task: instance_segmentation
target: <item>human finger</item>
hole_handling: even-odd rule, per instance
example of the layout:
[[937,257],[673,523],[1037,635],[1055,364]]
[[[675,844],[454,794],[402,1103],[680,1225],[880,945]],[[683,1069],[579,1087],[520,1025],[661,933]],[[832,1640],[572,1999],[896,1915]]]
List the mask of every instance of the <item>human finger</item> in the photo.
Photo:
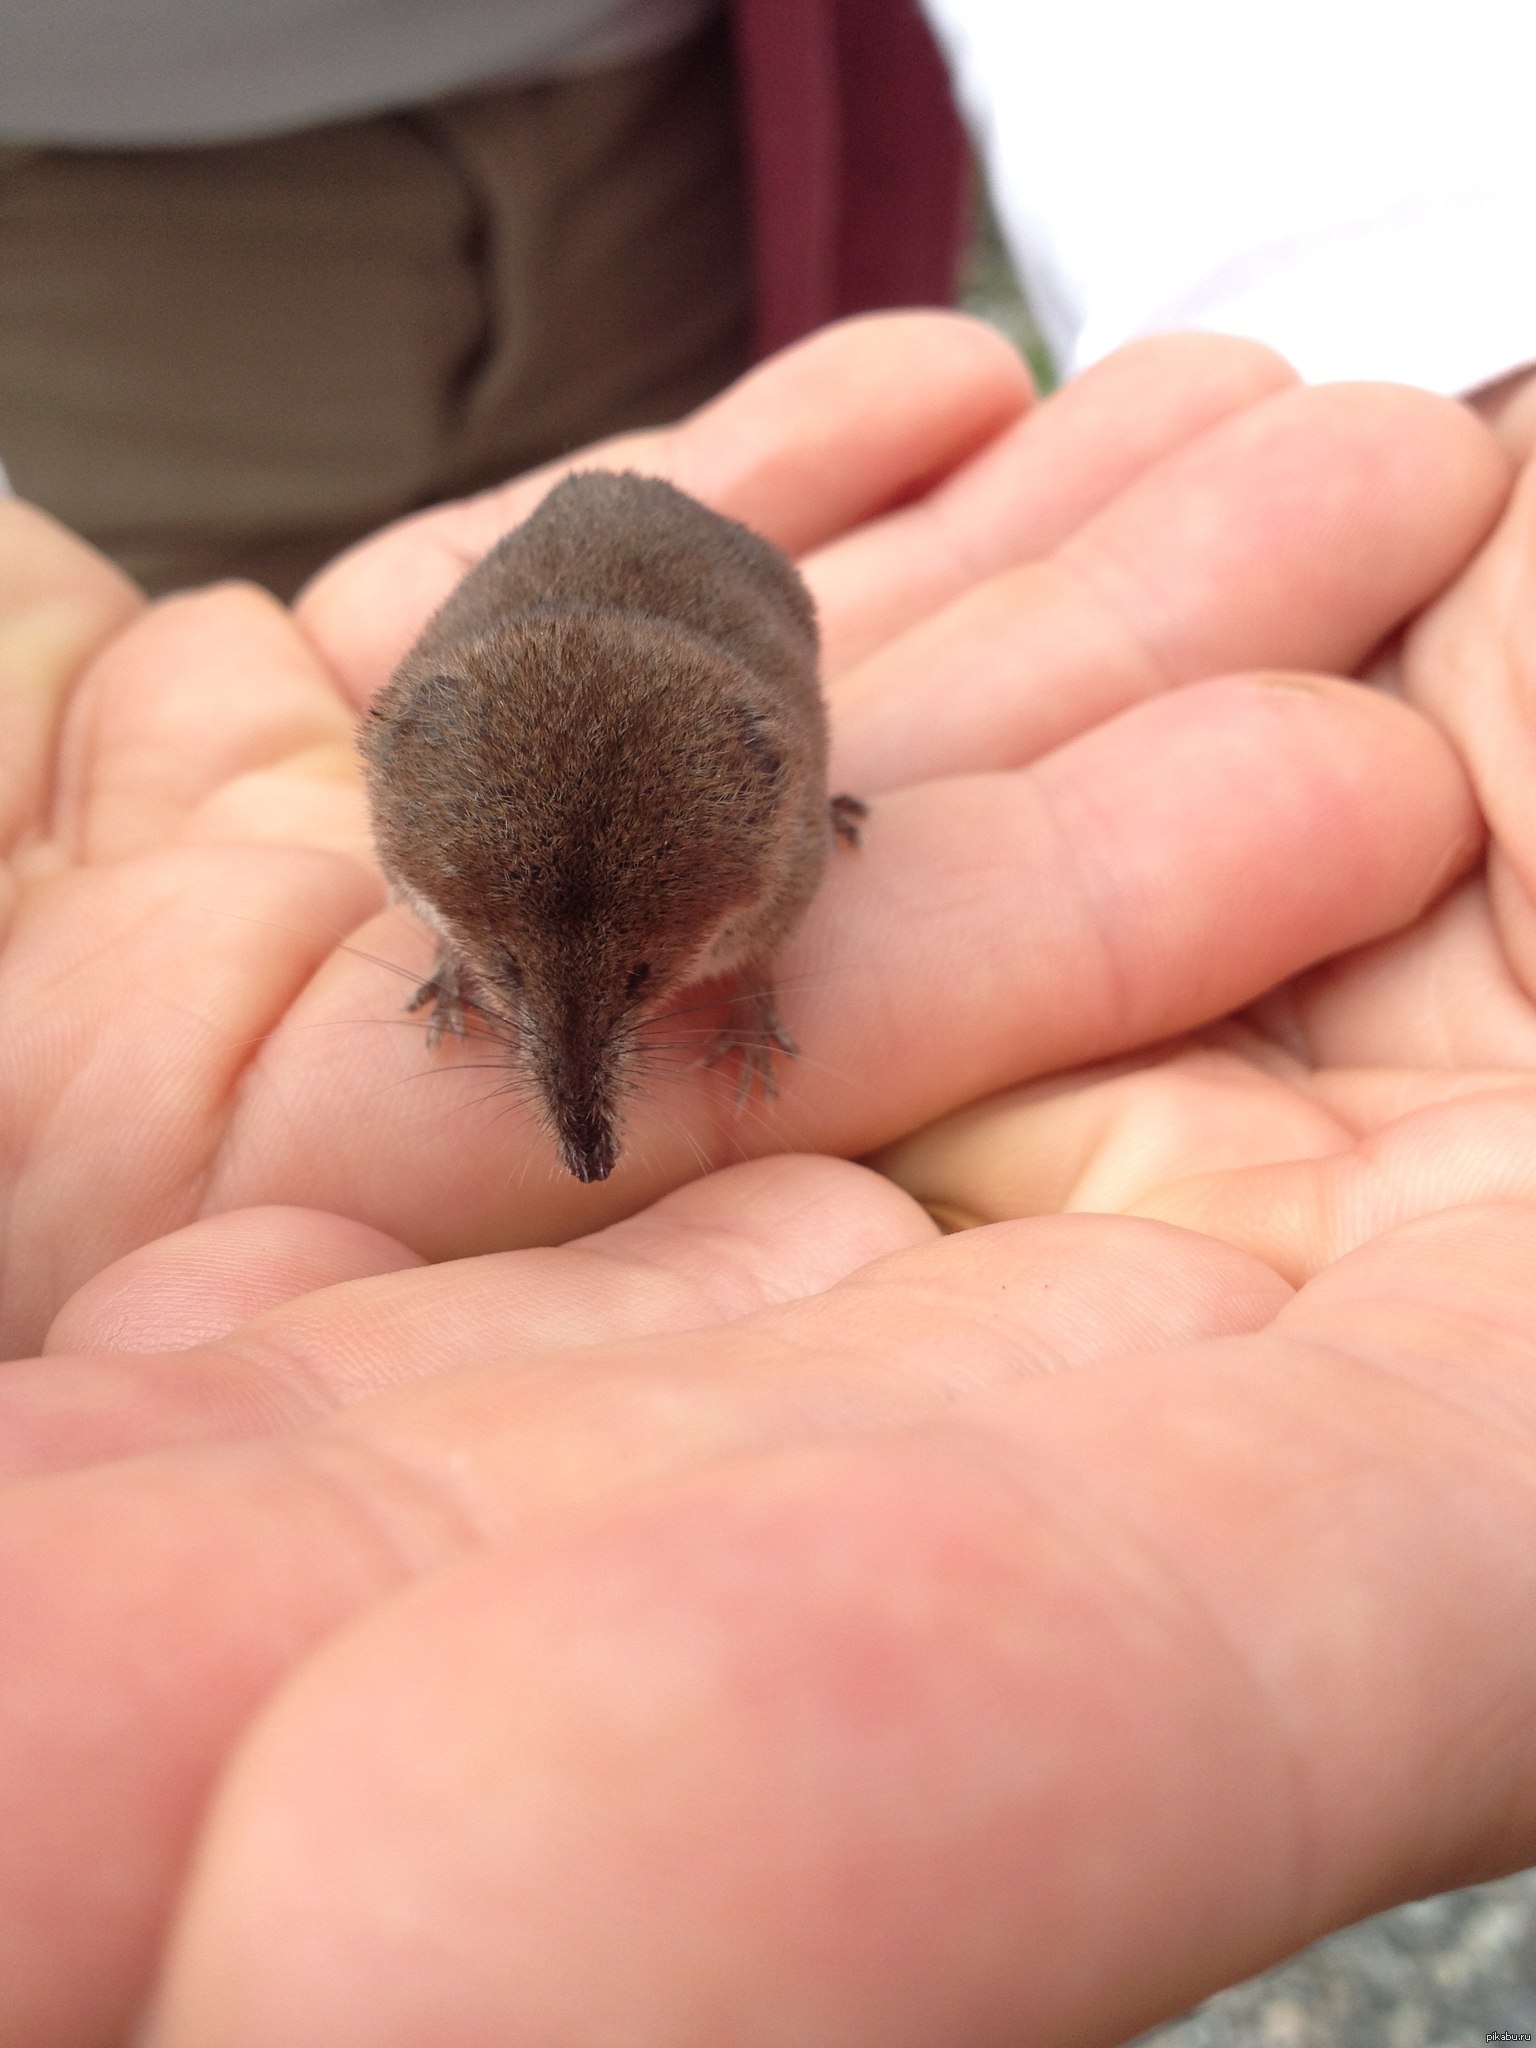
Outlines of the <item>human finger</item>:
[[1421,1107],[1322,1157],[1251,1164],[1216,1173],[1197,1172],[1148,1190],[1131,1207],[1137,1212],[1213,1233],[1251,1252],[1299,1285],[1356,1248],[1400,1225],[1470,1203],[1536,1204],[1536,1088],[1512,1081],[1503,1088],[1485,1087],[1469,1097]]
[[1533,1224],[1529,1211],[1459,1212],[1377,1242],[1306,1290],[1261,1333],[1173,1348],[1158,1361],[988,1391],[928,1424],[729,1466],[616,1506],[524,1553],[466,1559],[380,1607],[300,1671],[244,1741],[200,1845],[146,2039],[152,2048],[405,2048],[429,2033],[550,2048],[620,2032],[638,2048],[794,2038],[864,2048],[1024,2039],[1041,2048],[1121,2039],[1346,1921],[1418,1893],[1518,1866],[1536,1850],[1533,1417]]
[[1497,846],[1491,846],[1482,867],[1408,928],[1309,971],[1266,994],[1249,1012],[1258,1027],[1315,1069],[1352,1068],[1530,1069],[1536,1066],[1536,1010],[1506,940],[1513,916],[1504,907],[1520,890]]
[[454,1262],[425,1271],[405,1245],[343,1218],[296,1210],[237,1211],[200,1222],[129,1255],[85,1285],[52,1326],[43,1357],[0,1366],[0,1478],[13,1478],[183,1444],[284,1431],[401,1381],[466,1369],[493,1352],[506,1372],[520,1358],[546,1359],[552,1351],[707,1325],[827,1286],[892,1248],[929,1239],[934,1227],[890,1182],[841,1161],[787,1156],[732,1169],[680,1188],[651,1208],[568,1245]]
[[825,672],[837,676],[973,586],[1017,564],[1048,554],[1160,460],[1216,423],[1295,382],[1295,373],[1272,351],[1255,342],[1211,333],[1147,337],[1118,349],[1035,407],[915,501],[864,523],[812,553],[801,564],[820,601]]
[[1296,1078],[1273,1071],[1271,1059],[1256,1056],[1251,1034],[1226,1025],[1186,1042],[1083,1071],[1055,1076],[968,1105],[872,1154],[868,1163],[894,1179],[948,1228],[970,1228],[1007,1218],[1067,1212],[1125,1213],[1168,1182],[1245,1165],[1326,1154],[1350,1145],[1353,1126]]
[[343,1218],[311,1210],[276,1208],[230,1212],[204,1218],[137,1249],[95,1275],[69,1299],[49,1328],[44,1352],[144,1353],[189,1350],[226,1336],[254,1318],[308,1294],[353,1279],[420,1267],[420,1257],[398,1242]]
[[[81,680],[62,746],[51,830],[71,856],[87,862],[124,860],[184,837],[275,840],[291,834],[302,844],[329,846],[367,859],[370,845],[355,763],[354,714],[285,609],[254,586],[228,585],[156,604],[100,652]],[[281,799],[282,775],[312,796],[308,806]],[[249,782],[261,778],[262,808],[249,802]],[[327,802],[323,813],[312,800],[318,791]]]
[[0,963],[0,1008],[6,1016],[6,1060],[0,1067],[0,1122],[16,1148],[9,1221],[8,1284],[0,1304],[0,1356],[33,1351],[64,1300],[93,1274],[143,1243],[208,1213],[202,1199],[238,1100],[259,1050],[340,938],[377,909],[384,890],[375,870],[352,859],[303,846],[216,844],[181,848],[39,881],[21,906]]
[[794,554],[820,544],[951,469],[1016,418],[1031,401],[1028,373],[1008,343],[980,323],[950,313],[912,312],[839,322],[776,356],[674,427],[606,442],[472,499],[412,516],[344,555],[300,593],[295,613],[358,706],[371,698],[450,590],[505,532],[525,518],[559,477],[581,467],[633,468],[666,477],[721,512],[740,519]]
[[1350,673],[1377,642],[1454,574],[1497,516],[1508,488],[1508,465],[1494,438],[1460,405],[1400,386],[1341,385],[1285,391],[1246,407],[1173,451],[1069,536],[1051,557],[993,576],[835,682],[831,695],[840,774],[861,791],[1024,762],[1153,693],[1209,675],[1268,666]]
[[1404,692],[1451,735],[1468,766],[1506,873],[1492,902],[1500,945],[1524,993],[1536,992],[1536,834],[1531,817],[1531,790],[1536,787],[1536,723],[1531,710],[1536,681],[1531,644],[1536,612],[1536,462],[1525,463],[1499,525],[1469,567],[1411,629],[1404,642],[1401,665]]
[[1226,1024],[1194,1040],[1026,1086],[969,1106],[871,1155],[868,1163],[889,1174],[948,1228],[970,1228],[1007,1218],[1066,1212],[1154,1215],[1239,1244],[1298,1282],[1397,1223],[1471,1200],[1524,1200],[1530,1187],[1522,1150],[1533,1093],[1527,1076],[1508,1070],[1369,1068],[1316,1072],[1243,1027]]
[[540,1539],[574,1509],[755,1448],[873,1429],[950,1407],[960,1389],[1094,1363],[1105,1347],[1154,1351],[1171,1336],[1255,1326],[1286,1297],[1285,1285],[1243,1255],[1155,1225],[1106,1219],[1062,1219],[908,1247],[823,1293],[772,1305],[725,1327],[558,1355],[552,1371],[505,1351],[511,1304],[478,1303],[479,1368],[360,1402],[329,1422],[284,1438],[134,1459],[14,1485],[0,1493],[0,1597],[7,1615],[8,1654],[0,1676],[0,2029],[40,2048],[119,2038],[142,1991],[208,1784],[247,1718],[298,1659],[363,1608],[470,1549]]

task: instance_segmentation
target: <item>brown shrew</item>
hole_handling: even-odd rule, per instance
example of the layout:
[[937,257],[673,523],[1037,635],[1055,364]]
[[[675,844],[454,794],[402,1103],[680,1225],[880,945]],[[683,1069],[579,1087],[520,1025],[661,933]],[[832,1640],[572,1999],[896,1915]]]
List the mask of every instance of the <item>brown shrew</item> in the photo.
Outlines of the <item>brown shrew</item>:
[[775,546],[657,478],[590,471],[566,479],[473,569],[433,617],[366,717],[360,740],[379,859],[395,893],[438,937],[439,960],[411,1007],[432,1006],[428,1043],[462,1030],[470,1004],[515,1048],[567,1168],[583,1183],[605,1179],[614,1167],[641,1026],[695,982],[731,972],[744,988],[710,1057],[740,1051],[743,1088],[775,1093],[774,1053],[796,1051],[776,1012],[773,959],[817,887],[835,833],[856,843],[862,804],[826,792],[827,732],[813,603],[796,569]]

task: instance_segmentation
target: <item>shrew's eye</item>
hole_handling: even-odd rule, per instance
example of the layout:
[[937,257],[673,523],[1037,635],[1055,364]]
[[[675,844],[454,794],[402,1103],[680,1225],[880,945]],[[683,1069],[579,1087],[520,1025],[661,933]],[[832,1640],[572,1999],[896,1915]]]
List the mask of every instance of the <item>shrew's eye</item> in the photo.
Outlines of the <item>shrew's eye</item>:
[[641,961],[632,968],[627,979],[625,993],[627,998],[633,998],[645,984],[650,974],[649,964]]

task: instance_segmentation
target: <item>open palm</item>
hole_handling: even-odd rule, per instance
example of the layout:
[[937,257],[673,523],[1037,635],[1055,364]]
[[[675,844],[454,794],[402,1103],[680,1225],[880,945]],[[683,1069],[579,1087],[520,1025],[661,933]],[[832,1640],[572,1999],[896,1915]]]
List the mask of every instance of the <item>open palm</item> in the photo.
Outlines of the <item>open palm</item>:
[[[1364,1118],[1488,1109],[1487,1074],[1450,1082],[1405,1032],[1469,918],[1492,958],[1479,811],[1458,754],[1430,719],[1341,678],[1447,583],[1501,513],[1507,466],[1460,408],[1390,389],[1301,392],[1264,351],[1204,339],[1141,345],[1029,416],[1009,359],[963,323],[915,318],[850,326],[778,362],[690,423],[599,456],[659,470],[803,554],[826,620],[842,783],[878,797],[863,858],[840,863],[785,966],[786,1009],[805,1052],[770,1127],[680,1062],[637,1117],[625,1170],[601,1190],[567,1184],[476,1062],[432,1070],[383,959],[415,972],[428,947],[381,899],[360,832],[350,720],[457,572],[537,496],[537,481],[408,523],[342,560],[288,617],[249,591],[219,591],[136,616],[131,592],[18,509],[12,931],[4,960],[11,1344],[48,1343],[1,1378],[0,1592],[10,1650],[0,1688],[0,2030],[39,2048],[115,2041],[161,1974],[160,2041],[199,2047],[585,2043],[1106,2041],[1355,1911],[1519,1854],[1533,1839],[1523,1615],[1534,1506],[1514,1417],[1536,1318],[1518,1212],[1438,1213],[1501,1192],[1472,1175],[1345,1260],[1209,1194],[1214,1175],[1340,1171]],[[889,1181],[831,1157],[768,1157],[698,1181],[698,1168],[755,1153],[859,1153],[1020,1082],[1029,1090],[900,1144],[891,1165],[940,1210],[1031,1218],[947,1239]],[[1320,1081],[1329,1029],[1369,1076]],[[1483,1343],[1451,1409],[1431,1375]],[[1452,591],[1409,639],[1406,672],[1455,610]],[[1153,1209],[1179,1198],[1200,1220],[1039,1212]]]

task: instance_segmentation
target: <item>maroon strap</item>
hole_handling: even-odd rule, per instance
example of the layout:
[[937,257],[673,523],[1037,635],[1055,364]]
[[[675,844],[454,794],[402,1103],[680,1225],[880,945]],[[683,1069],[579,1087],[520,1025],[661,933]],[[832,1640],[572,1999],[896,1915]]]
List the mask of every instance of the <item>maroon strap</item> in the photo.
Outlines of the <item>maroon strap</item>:
[[952,302],[967,223],[968,150],[941,58],[915,0],[734,0],[734,30],[748,171],[757,291],[757,351],[764,355],[833,318],[876,307]]

